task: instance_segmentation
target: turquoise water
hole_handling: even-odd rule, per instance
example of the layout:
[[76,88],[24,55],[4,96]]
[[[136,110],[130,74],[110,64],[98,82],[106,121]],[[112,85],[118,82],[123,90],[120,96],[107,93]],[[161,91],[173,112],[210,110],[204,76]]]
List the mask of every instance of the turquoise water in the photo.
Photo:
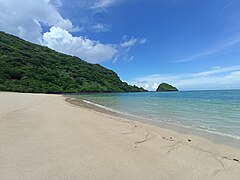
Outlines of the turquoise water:
[[76,95],[72,97],[84,100],[84,101],[109,110],[124,114],[130,115],[151,121],[160,122],[166,122],[168,123],[200,130],[236,138],[236,139],[240,139],[240,90],[228,90],[224,91],[193,91],[171,92],[162,92],[164,93],[157,92],[135,93],[107,94]]

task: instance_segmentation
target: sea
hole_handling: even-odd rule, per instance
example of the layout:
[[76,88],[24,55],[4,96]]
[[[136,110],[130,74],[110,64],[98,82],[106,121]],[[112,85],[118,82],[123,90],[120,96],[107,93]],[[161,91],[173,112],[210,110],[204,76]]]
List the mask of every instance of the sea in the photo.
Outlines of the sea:
[[168,92],[152,92],[130,93],[116,93],[94,94],[71,95],[72,98],[78,99],[92,105],[120,114],[129,116],[147,122],[155,123],[161,126],[167,125],[169,126],[183,128],[182,131],[189,130],[193,132],[197,131],[202,132],[206,132],[208,133],[240,140],[240,90],[209,90],[205,91],[190,91]]

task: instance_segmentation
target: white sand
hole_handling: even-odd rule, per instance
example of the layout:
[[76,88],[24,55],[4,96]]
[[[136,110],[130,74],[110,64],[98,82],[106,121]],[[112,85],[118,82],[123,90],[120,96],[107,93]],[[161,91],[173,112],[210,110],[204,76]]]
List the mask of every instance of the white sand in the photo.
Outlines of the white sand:
[[[40,95],[0,92],[0,179],[9,180],[22,179],[26,180],[49,179],[101,179],[105,180],[120,179],[179,179],[225,179],[229,180],[240,179],[240,163],[233,159],[240,159],[240,150],[222,145],[213,144],[209,141],[199,137],[182,134],[173,131],[112,116],[81,107],[75,106],[66,102],[64,97],[56,95]],[[192,141],[188,142],[189,137]]]

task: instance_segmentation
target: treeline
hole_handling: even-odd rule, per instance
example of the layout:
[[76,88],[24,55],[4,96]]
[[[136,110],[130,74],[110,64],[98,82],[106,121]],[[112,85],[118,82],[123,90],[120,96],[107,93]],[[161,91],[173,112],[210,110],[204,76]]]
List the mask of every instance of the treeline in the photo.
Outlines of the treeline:
[[7,34],[3,32],[0,32],[0,90],[3,91],[26,92],[41,93],[68,93],[91,92],[135,92],[146,91],[142,88],[139,88],[135,86],[131,86],[126,83],[121,81],[117,74],[113,71],[105,68],[100,65],[88,63],[76,57],[63,54],[42,46],[30,43],[12,35]]

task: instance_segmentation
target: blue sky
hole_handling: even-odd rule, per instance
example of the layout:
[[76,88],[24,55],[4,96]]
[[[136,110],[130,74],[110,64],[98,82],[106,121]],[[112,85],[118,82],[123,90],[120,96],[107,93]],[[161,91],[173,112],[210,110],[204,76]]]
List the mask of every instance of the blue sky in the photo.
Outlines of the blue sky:
[[[77,56],[91,63],[98,63],[117,72],[122,80],[154,91],[159,83],[166,82],[173,84],[182,90],[215,89],[240,89],[240,0],[203,0],[199,1],[191,0],[70,0],[37,0],[33,2],[29,0],[1,0],[0,5],[0,30],[14,34],[29,41],[47,46],[58,51]],[[22,8],[21,4],[26,4]]]

